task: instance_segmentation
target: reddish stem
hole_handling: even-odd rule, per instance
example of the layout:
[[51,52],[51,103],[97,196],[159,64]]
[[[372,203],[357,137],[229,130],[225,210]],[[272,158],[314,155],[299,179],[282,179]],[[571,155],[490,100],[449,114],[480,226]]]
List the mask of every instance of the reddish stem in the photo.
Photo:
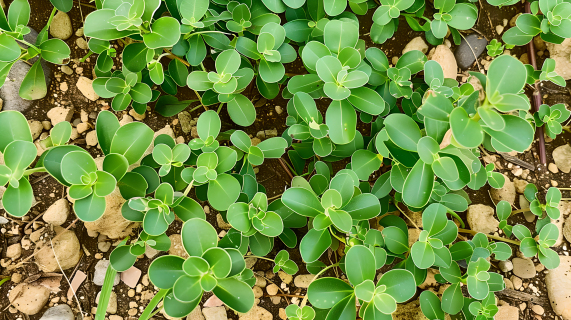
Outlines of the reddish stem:
[[[543,127],[538,127],[536,131],[536,135],[538,139],[540,160],[541,164],[546,165],[546,152]],[[535,84],[535,89],[533,93],[534,107],[536,113],[539,109],[542,103],[542,97],[540,87],[538,81]],[[528,43],[528,55],[534,70],[538,70],[535,52],[534,44],[533,40]],[[525,7],[526,13],[531,13],[530,2],[526,2]]]

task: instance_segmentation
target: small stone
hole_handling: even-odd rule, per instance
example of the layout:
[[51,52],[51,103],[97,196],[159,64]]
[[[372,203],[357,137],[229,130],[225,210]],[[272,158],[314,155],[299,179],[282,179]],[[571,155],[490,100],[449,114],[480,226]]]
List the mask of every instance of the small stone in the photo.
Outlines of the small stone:
[[132,108],[129,112],[129,116],[130,114],[135,120],[140,121],[144,120],[146,117],[146,115],[143,111],[143,114],[139,114],[133,109]]
[[88,49],[88,44],[84,38],[78,38],[76,41],[77,46],[81,49],[86,50]]
[[277,294],[279,289],[280,288],[276,285],[272,283],[266,287],[266,292],[267,290],[268,295],[273,296]]
[[285,320],[287,319],[287,316],[284,308],[279,308],[279,313],[278,311],[280,319]]
[[444,74],[444,78],[448,78],[455,79],[457,78],[457,74],[458,66],[455,57],[450,48],[445,45],[438,45],[435,50],[431,58],[431,60],[437,61],[441,66]]
[[308,288],[309,285],[315,277],[315,275],[310,274],[306,274],[304,275],[299,275],[295,277],[294,281],[294,285],[299,288]]
[[185,111],[181,112],[177,115],[177,116],[181,126],[183,132],[187,134],[191,132],[193,126],[196,126],[197,121],[192,118],[189,112]]
[[504,185],[503,187],[499,189],[491,188],[490,193],[493,201],[497,204],[499,201],[504,200],[508,202],[512,205],[514,205],[516,192],[514,184],[508,177],[504,175],[505,181]]
[[[93,80],[83,76],[79,78],[76,84],[76,85],[80,92],[88,99],[92,101],[95,101],[99,99],[99,96],[95,92],[92,86],[92,84]],[[82,39],[83,41],[83,38],[79,38]]]
[[504,261],[500,261],[498,265],[501,271],[505,273],[513,270],[513,264],[510,260],[506,260]]
[[169,238],[171,241],[171,246],[169,250],[168,251],[169,254],[179,256],[185,259],[189,257],[188,253],[185,250],[183,245],[182,244],[182,239],[180,234],[172,234]]
[[427,45],[421,36],[419,36],[414,38],[408,43],[407,43],[402,51],[402,54],[406,54],[404,53],[414,50],[418,50],[426,54],[428,50],[428,46]]
[[489,234],[495,232],[499,226],[499,222],[494,216],[494,210],[492,207],[481,204],[477,204],[475,205],[471,205],[468,207],[467,218],[468,223],[473,231]]
[[81,134],[87,131],[90,127],[89,123],[79,123],[77,126],[78,133]]
[[526,180],[521,180],[516,178],[515,177],[513,181],[516,192],[517,193],[523,194],[528,183]]
[[270,312],[263,308],[259,306],[254,306],[248,313],[239,315],[239,320],[272,320],[273,318],[272,314]]
[[98,249],[102,252],[108,252],[111,246],[111,243],[109,242],[99,242],[98,245]]
[[521,176],[523,172],[523,169],[521,168],[515,168],[512,170],[512,174],[515,176]]
[[198,306],[187,316],[186,320],[205,320],[205,319],[202,313],[200,306]]
[[494,319],[499,320],[518,320],[519,318],[519,311],[517,307],[515,307],[507,305],[503,305],[498,307],[498,311],[494,317]]
[[261,298],[263,296],[263,292],[261,288],[258,286],[254,286],[252,289],[254,293],[255,298]]
[[43,286],[29,284],[25,283],[21,283],[11,290],[9,296],[9,300],[12,305],[19,311],[27,315],[34,315],[38,313],[44,306],[47,302],[49,298],[50,290]]
[[548,170],[552,172],[553,173],[558,173],[559,171],[557,165],[554,163],[549,163],[548,168]]
[[41,122],[44,130],[50,130],[52,126],[50,121],[43,121]]
[[18,259],[21,255],[22,251],[22,248],[20,243],[15,243],[17,244],[13,244],[7,247],[6,252],[6,257],[11,259],[14,260]]
[[571,147],[569,144],[565,144],[565,145],[557,147],[553,152],[552,154],[555,164],[559,170],[560,170],[565,173],[570,173],[571,171]]
[[48,111],[47,116],[51,121],[52,125],[54,125],[54,126],[58,123],[65,121],[70,121],[73,115],[73,108],[55,107]]
[[73,73],[73,71],[69,66],[65,65],[63,66],[61,66],[61,71],[64,73],[68,75],[72,75]]
[[[81,247],[78,239],[73,230],[67,230],[55,225],[54,230],[59,237],[53,241],[53,248],[49,248],[45,250],[41,250],[44,246],[38,246],[35,251],[35,262],[43,272],[54,272],[61,269],[66,270],[75,267],[81,257]],[[49,242],[44,245],[51,245]]]
[[11,281],[16,284],[20,283],[21,282],[23,277],[22,274],[18,273],[13,273],[11,277]]
[[76,36],[79,37],[83,37],[84,33],[84,28],[82,27],[78,29],[75,33]]
[[206,308],[223,306],[224,304],[216,295],[212,295],[211,297],[206,300],[203,306]]
[[49,29],[51,35],[56,38],[63,40],[70,38],[73,33],[72,25],[71,20],[67,13],[62,11],[58,11],[56,15],[54,16]]
[[504,30],[505,27],[502,25],[497,25],[496,27],[496,31],[498,35],[502,35],[501,34]]
[[32,134],[32,140],[34,140],[38,138],[42,132],[43,128],[43,126],[41,122],[40,121],[32,120],[28,120],[28,124],[30,128],[30,130]]
[[96,131],[94,129],[86,134],[86,138],[85,138],[87,146],[95,146],[98,144],[97,135]]
[[53,225],[60,226],[66,221],[70,213],[70,209],[69,202],[65,199],[59,199],[50,206],[46,211],[42,217],[44,221]]
[[533,263],[530,259],[515,258],[512,260],[513,266],[513,273],[517,276],[524,279],[529,279],[535,277],[536,273],[535,267]]
[[284,283],[289,284],[292,282],[293,278],[293,276],[286,273],[280,270],[278,273],[279,278],[284,282]]
[[562,317],[562,319],[571,319],[571,274],[569,271],[571,268],[571,257],[567,256],[560,256],[560,265],[556,268],[549,271],[545,278],[549,299],[554,312],[558,315]]
[[456,50],[455,55],[458,66],[462,69],[466,69],[470,67],[475,61],[475,57],[479,57],[486,49],[486,46],[488,43],[486,39],[476,34],[471,34],[461,39],[461,43]]
[[218,226],[220,229],[227,230],[231,229],[232,227],[229,223],[225,222],[221,214],[217,214],[217,220]]
[[533,305],[532,309],[536,314],[543,315],[545,311],[544,312],[544,308],[539,305]]
[[[109,260],[99,260],[95,266],[95,269],[93,277],[93,283],[98,286],[102,286],[104,282],[106,271],[110,264]],[[120,275],[116,274],[114,281],[113,286],[119,284],[120,279]]]
[[228,320],[225,307],[221,306],[220,307],[204,308],[203,308],[202,312],[206,320]]
[[280,106],[275,106],[275,110],[278,115],[282,113],[283,112],[283,108]]
[[74,315],[69,305],[65,304],[61,304],[50,308],[46,311],[40,319],[41,320],[74,320]]
[[512,276],[510,279],[512,282],[515,290],[519,290],[522,286],[523,283],[521,278],[520,278],[516,276]]

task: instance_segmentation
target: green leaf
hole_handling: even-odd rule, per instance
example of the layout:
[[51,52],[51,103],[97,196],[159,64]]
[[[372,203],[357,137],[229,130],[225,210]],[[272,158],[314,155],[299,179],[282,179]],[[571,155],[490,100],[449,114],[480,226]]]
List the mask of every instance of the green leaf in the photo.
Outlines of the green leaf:
[[9,184],[5,191],[1,200],[4,208],[6,212],[13,216],[17,217],[21,217],[27,214],[31,208],[34,200],[33,190],[27,178],[23,177],[18,181],[18,188],[14,187]]
[[[87,16],[84,23],[85,37],[94,38],[102,40],[114,40],[136,34],[140,32],[138,29],[130,28],[124,30],[118,31],[115,25],[111,23],[112,19],[115,15],[115,10],[106,8],[93,11]],[[178,41],[178,34],[177,39]]]
[[226,306],[238,312],[245,313],[249,311],[253,307],[255,300],[254,294],[250,286],[243,282],[233,278],[229,278],[225,279],[218,279],[218,284],[212,291]]
[[278,137],[272,137],[274,138],[267,139],[258,144],[257,146],[262,152],[265,158],[280,158],[284,154],[285,150],[288,146],[287,142],[284,138]]
[[442,310],[450,314],[456,314],[461,311],[464,305],[464,299],[461,288],[461,283],[459,282],[453,284],[445,290],[442,296]]
[[73,207],[76,214],[79,219],[85,222],[92,222],[98,220],[104,214],[106,206],[106,202],[104,197],[99,197],[93,193],[88,196],[80,200],[76,200]]
[[109,111],[105,110],[99,113],[97,118],[96,127],[97,136],[98,142],[104,154],[106,155],[110,153],[111,144],[114,136],[116,132],[120,126],[119,122],[116,116]]
[[344,21],[340,20],[332,20],[327,23],[324,30],[324,43],[331,51],[335,53],[339,53],[343,48],[348,47],[355,47],[357,43],[359,36],[359,31],[357,25],[351,22]]
[[333,307],[340,301],[353,294],[354,290],[350,285],[337,278],[326,277],[315,280],[308,286],[308,298],[314,308],[324,309],[328,309]]
[[330,129],[329,136],[332,142],[336,144],[346,144],[350,142],[355,138],[357,117],[354,109],[348,101],[341,100],[343,101],[332,101],[327,110],[326,115],[326,122]]
[[186,221],[183,225],[181,232],[183,245],[188,254],[192,256],[202,256],[206,250],[217,246],[218,238],[216,230],[207,222],[205,220],[198,218],[193,218]]
[[415,295],[416,291],[416,285],[413,274],[410,271],[402,269],[394,269],[389,271],[382,275],[377,284],[377,287],[381,285],[387,286],[386,287],[385,293],[391,296],[397,303],[401,303],[405,302],[410,299]]
[[385,120],[384,124],[390,139],[398,146],[403,149],[411,151],[416,151],[418,142],[422,136],[417,124],[412,118],[404,114],[390,114]]
[[138,122],[132,122],[120,127],[115,133],[110,148],[110,152],[121,154],[129,161],[129,165],[133,164],[139,161],[152,142],[155,133],[145,124]]
[[176,281],[181,276],[186,275],[182,268],[183,264],[185,260],[179,256],[171,255],[166,255],[160,257],[153,260],[149,267],[148,271],[149,279],[152,283],[154,285],[162,289],[169,289],[173,287]]
[[17,111],[4,111],[0,113],[0,126],[3,130],[2,131],[3,135],[0,135],[0,152],[3,153],[5,152],[5,148],[12,142],[16,140],[20,140],[24,141],[33,142],[31,132],[27,121],[23,114]]
[[394,66],[399,69],[405,68],[409,69],[411,74],[416,74],[424,69],[424,64],[427,60],[425,54],[418,50],[411,50],[402,55],[397,62],[398,63]]
[[144,197],[148,186],[146,181],[144,177],[140,174],[135,172],[127,172],[122,179],[118,181],[117,185],[121,194],[124,199],[130,199],[136,197]]
[[304,237],[300,243],[300,252],[303,259],[306,263],[313,262],[319,259],[324,252],[331,246],[332,240],[328,228],[320,231],[314,229],[310,229]]
[[351,95],[347,98],[350,103],[356,108],[361,111],[373,115],[378,115],[384,112],[386,105],[384,101],[380,95],[375,91],[367,87],[361,87],[357,88],[351,89]]
[[75,185],[85,185],[84,177],[89,177],[89,175],[97,170],[97,167],[94,160],[88,153],[81,151],[72,151],[63,157],[61,164],[62,171],[63,177],[68,183]]
[[50,0],[50,1],[54,7],[60,11],[67,12],[69,12],[73,6],[73,1],[71,0]]
[[174,46],[178,41],[180,36],[179,32],[180,28],[179,22],[175,18],[171,17],[166,17],[164,16],[154,21],[151,27],[152,32],[142,35],[145,45],[150,49],[154,49]]
[[414,166],[408,175],[404,183],[403,190],[403,201],[408,205],[417,208],[422,207],[428,203],[431,195],[434,183],[434,174],[431,166],[419,160]]
[[200,115],[197,124],[197,131],[199,136],[202,140],[206,140],[207,138],[211,136],[215,138],[217,137],[220,131],[221,125],[220,119],[217,113],[212,110],[208,110]]
[[16,40],[5,33],[0,35],[0,48],[2,49],[0,52],[0,61],[5,62],[11,62],[15,60],[20,56],[21,52],[21,47],[17,44]]
[[183,100],[179,101],[176,97],[168,95],[163,95],[158,98],[154,110],[158,113],[164,117],[171,117],[177,114],[186,109],[189,105],[198,100]]
[[49,62],[56,64],[64,64],[64,61],[70,57],[70,50],[67,44],[63,41],[59,39],[50,39],[41,43],[39,47],[41,51],[41,57]]
[[351,283],[355,286],[362,283],[367,280],[374,280],[376,272],[375,264],[373,263],[374,259],[373,253],[366,247],[361,245],[357,245],[350,248],[346,256],[345,261],[345,265],[347,277]]
[[199,1],[191,0],[182,0],[177,2],[177,6],[180,14],[184,18],[190,21],[198,22],[204,16],[208,9],[209,1],[205,0],[197,0]]
[[[489,99],[494,100],[497,95],[502,95],[507,93],[516,94],[520,92],[524,86],[527,78],[527,72],[523,64],[515,58],[509,55],[502,55],[493,60],[490,66],[487,77],[488,79],[486,87],[486,92]],[[508,81],[509,78],[512,81]]]
[[315,194],[308,190],[303,188],[297,188],[293,187],[286,190],[283,194],[281,198],[282,202],[289,208],[295,212],[301,215],[309,217],[314,217],[325,212],[325,210],[318,199]]
[[35,100],[40,99],[46,96],[47,92],[47,87],[44,72],[40,62],[42,61],[39,58],[32,66],[24,78],[20,87],[19,92],[20,97],[27,100]]
[[219,174],[215,180],[211,180],[208,185],[208,199],[213,208],[219,211],[224,211],[228,209],[230,205],[234,203],[237,200],[240,193],[240,185],[238,181],[232,176],[228,174]]
[[450,120],[451,128],[453,135],[454,139],[461,145],[466,148],[475,148],[481,144],[484,138],[484,134],[478,122],[471,119],[465,109],[460,107],[456,107],[451,113],[450,116]]
[[228,102],[227,107],[228,112],[232,121],[238,125],[246,127],[251,125],[255,121],[256,117],[256,111],[251,101],[243,95],[239,94],[235,95],[234,99]]
[[30,18],[30,6],[27,0],[14,0],[10,5],[8,9],[8,13],[7,17],[8,19],[8,23],[12,31],[16,31],[18,25],[27,26]]
[[391,226],[383,229],[382,232],[387,248],[392,252],[397,254],[401,254],[409,250],[408,243],[408,235],[399,228],[397,227]]
[[428,290],[426,290],[421,293],[419,299],[422,312],[429,320],[444,319],[445,315],[443,309],[442,311],[441,303],[440,299],[436,295],[436,294]]
[[426,269],[430,267],[434,264],[436,257],[433,249],[431,245],[427,242],[416,241],[411,248],[411,255],[414,262],[417,267],[421,269]]

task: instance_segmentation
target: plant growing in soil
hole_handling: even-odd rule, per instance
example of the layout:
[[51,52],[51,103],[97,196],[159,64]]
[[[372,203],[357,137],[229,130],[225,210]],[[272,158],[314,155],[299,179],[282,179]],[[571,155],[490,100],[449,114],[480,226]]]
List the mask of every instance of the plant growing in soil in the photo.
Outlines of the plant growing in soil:
[[2,48],[0,55],[0,87],[4,84],[13,65],[19,61],[23,61],[32,65],[23,80],[19,90],[19,94],[23,99],[30,100],[36,100],[45,97],[47,93],[47,86],[44,71],[41,64],[43,60],[55,64],[64,65],[69,61],[70,55],[70,50],[68,46],[64,41],[54,38],[48,40],[48,30],[54,15],[57,9],[68,12],[71,8],[72,1],[60,1],[53,10],[47,24],[39,33],[34,43],[28,42],[24,37],[30,33],[31,29],[27,26],[29,22],[31,11],[28,0],[15,0],[9,6],[7,16],[3,9],[0,15],[0,30],[2,30],[2,34],[0,34],[0,45]]
[[525,13],[520,15],[516,21],[516,26],[505,32],[502,38],[505,43],[515,45],[524,45],[530,42],[535,36],[540,35],[541,39],[548,42],[561,44],[567,38],[571,37],[571,8],[570,4],[564,1],[556,1],[552,2],[544,1],[533,1],[531,7],[531,13]]

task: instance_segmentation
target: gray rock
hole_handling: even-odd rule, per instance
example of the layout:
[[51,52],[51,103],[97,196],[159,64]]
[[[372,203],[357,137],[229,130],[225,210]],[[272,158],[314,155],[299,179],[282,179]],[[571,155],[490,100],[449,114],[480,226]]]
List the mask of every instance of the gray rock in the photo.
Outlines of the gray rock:
[[[31,66],[22,61],[17,61],[12,67],[4,84],[0,89],[0,98],[4,99],[3,106],[3,110],[14,110],[24,112],[32,105],[33,101],[25,100],[19,96],[19,92],[22,81],[30,69]],[[47,62],[44,59],[41,63],[46,79],[47,86],[49,85],[51,73],[51,70]],[[31,29],[30,33],[24,36],[24,40],[30,43],[34,44],[37,38],[38,34],[35,30]],[[32,58],[28,62],[32,63],[36,62],[39,57]],[[27,45],[21,45],[26,49]]]
[[70,307],[66,304],[60,304],[62,305],[55,306],[48,309],[43,315],[40,319],[41,320],[74,320],[74,315]]
[[487,40],[476,34],[471,34],[461,40],[461,43],[456,50],[455,55],[458,65],[461,69],[465,69],[469,68],[482,53],[486,50]]
[[[100,260],[95,266],[95,270],[93,280],[94,285],[102,286],[104,282],[105,276],[107,269],[108,268],[110,263],[109,260]],[[117,274],[114,281],[114,286],[117,285],[120,281],[120,276],[121,275]]]
[[502,272],[508,272],[513,270],[513,264],[510,260],[506,260],[504,261],[500,261],[498,264],[499,267]]

